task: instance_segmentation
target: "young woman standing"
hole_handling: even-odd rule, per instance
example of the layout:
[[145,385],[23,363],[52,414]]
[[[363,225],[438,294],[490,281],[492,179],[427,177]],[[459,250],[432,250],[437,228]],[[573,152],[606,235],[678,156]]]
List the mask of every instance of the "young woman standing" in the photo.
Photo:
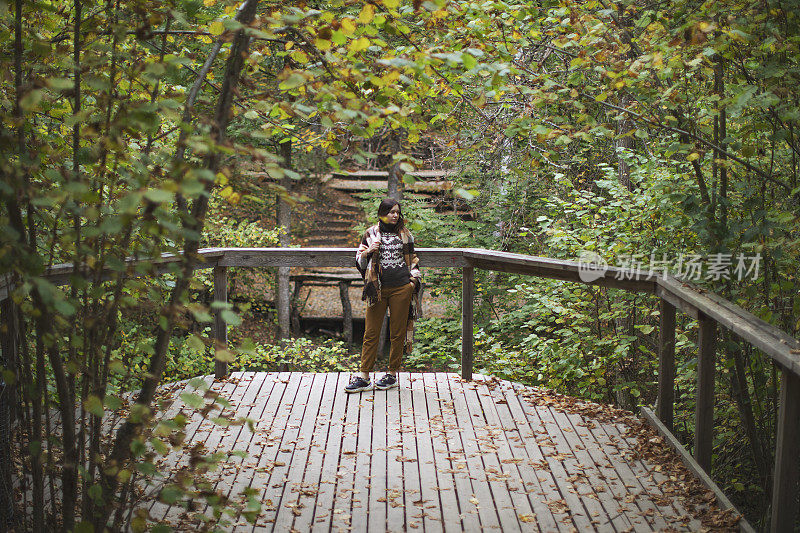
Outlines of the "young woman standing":
[[411,350],[414,320],[420,316],[420,291],[422,279],[412,235],[405,226],[400,204],[394,199],[386,198],[378,206],[379,223],[367,229],[361,241],[356,256],[356,265],[364,280],[362,299],[368,304],[365,320],[365,330],[361,358],[361,373],[353,376],[345,391],[349,393],[358,392],[371,388],[370,374],[377,358],[377,349],[384,315],[389,308],[390,351],[388,372],[374,384],[377,389],[388,389],[398,385],[397,374],[401,364],[403,353]]

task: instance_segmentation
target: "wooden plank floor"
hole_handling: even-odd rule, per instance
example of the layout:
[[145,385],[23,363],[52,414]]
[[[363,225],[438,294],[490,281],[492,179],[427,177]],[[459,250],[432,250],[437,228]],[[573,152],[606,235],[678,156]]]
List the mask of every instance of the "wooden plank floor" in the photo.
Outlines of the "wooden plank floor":
[[[233,516],[227,529],[238,531],[591,531],[693,531],[702,528],[701,517],[716,512],[704,491],[693,496],[674,480],[686,480],[686,471],[667,472],[637,452],[637,420],[618,410],[479,375],[470,383],[451,373],[402,373],[399,388],[346,395],[347,374],[273,373],[235,373],[224,383],[214,383],[211,389],[227,393],[232,404],[228,412],[254,420],[254,434],[245,426],[223,428],[206,421],[192,423],[188,447],[203,441],[207,453],[243,450],[249,454],[207,475],[217,490],[236,502],[242,489],[257,489],[263,511],[255,523]],[[182,532],[199,528],[201,513],[210,518],[211,510],[196,506],[191,510],[143,500],[152,515]],[[161,459],[163,464],[178,468],[189,459],[174,453]],[[174,413],[181,401],[177,398],[169,410]],[[148,494],[157,493],[157,487],[149,487]]]
[[[198,455],[218,454],[228,458],[204,475],[208,490],[236,504],[244,501],[243,491],[255,490],[262,509],[254,523],[235,513],[217,518],[202,498],[180,505],[158,500],[162,488],[176,481],[173,475],[138,484],[140,512],[148,512],[151,521],[170,525],[177,531],[197,531],[208,521],[227,531],[245,532],[288,531],[417,531],[440,532],[475,531],[695,531],[714,523],[721,515],[712,498],[655,432],[628,412],[477,374],[470,383],[451,373],[401,373],[398,388],[345,395],[348,373],[235,373],[220,382],[206,376],[202,386],[229,399],[228,408],[205,415],[184,406],[179,393],[195,391],[187,381],[162,386],[161,420],[180,414],[188,416],[185,446],[154,459],[160,471],[173,474],[196,467]],[[245,417],[253,423],[222,426],[209,420],[218,414],[232,421]]]

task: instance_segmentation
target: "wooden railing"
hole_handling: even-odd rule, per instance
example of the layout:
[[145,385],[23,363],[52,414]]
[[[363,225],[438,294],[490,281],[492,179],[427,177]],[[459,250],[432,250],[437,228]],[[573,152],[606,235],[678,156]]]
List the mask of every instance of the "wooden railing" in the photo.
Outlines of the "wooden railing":
[[[712,457],[716,343],[719,327],[724,328],[768,355],[781,371],[781,388],[775,454],[770,531],[792,531],[796,519],[798,495],[798,458],[800,454],[800,342],[736,305],[714,294],[690,285],[672,276],[638,270],[633,271],[610,266],[591,283],[630,291],[652,293],[660,298],[660,332],[658,344],[659,368],[656,425],[673,439],[674,405],[676,309],[699,321],[694,458],[702,470],[710,473]],[[417,248],[422,266],[460,268],[462,272],[462,327],[461,376],[468,380],[473,377],[473,325],[474,269],[493,270],[582,283],[580,263],[481,249]],[[354,267],[355,249],[331,248],[211,248],[200,250],[196,269],[213,268],[214,300],[227,301],[227,269],[239,267]],[[53,283],[65,284],[74,273],[73,265],[57,265],[46,274]],[[152,273],[165,272],[183,259],[178,256],[166,255],[154,262]],[[214,324],[214,338],[221,343],[227,343],[227,326],[218,311]],[[217,361],[214,371],[219,378],[227,373],[227,363]],[[6,300],[12,287],[0,282],[0,300]],[[131,270],[131,275],[141,275]]]

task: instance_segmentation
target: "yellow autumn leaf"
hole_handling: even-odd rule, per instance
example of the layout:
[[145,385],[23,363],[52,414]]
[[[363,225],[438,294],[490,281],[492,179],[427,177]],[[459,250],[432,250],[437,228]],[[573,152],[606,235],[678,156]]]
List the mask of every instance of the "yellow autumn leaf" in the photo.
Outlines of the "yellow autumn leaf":
[[371,4],[365,4],[360,13],[358,19],[358,21],[364,24],[370,23],[373,19],[374,15],[374,6]]
[[213,36],[217,36],[222,34],[225,28],[221,20],[215,20],[209,27],[209,31]]
[[352,19],[348,18],[344,18],[341,23],[341,31],[346,35],[351,35],[355,30],[355,25]]
[[299,63],[304,64],[308,62],[308,58],[307,54],[303,51],[298,49],[293,52],[292,51],[291,57],[296,61]]
[[320,50],[327,50],[331,48],[331,41],[329,40],[319,39],[319,38],[315,40],[316,47]]
[[349,49],[354,52],[365,50],[370,46],[370,41],[365,37],[361,37],[356,39],[350,44]]
[[206,7],[210,7],[214,5],[216,2],[216,0],[204,0],[203,3]]
[[400,6],[400,0],[383,0],[383,5],[389,9],[394,9]]
[[391,83],[399,78],[400,74],[399,72],[395,70],[391,70],[383,76],[382,77],[383,81],[387,84]]

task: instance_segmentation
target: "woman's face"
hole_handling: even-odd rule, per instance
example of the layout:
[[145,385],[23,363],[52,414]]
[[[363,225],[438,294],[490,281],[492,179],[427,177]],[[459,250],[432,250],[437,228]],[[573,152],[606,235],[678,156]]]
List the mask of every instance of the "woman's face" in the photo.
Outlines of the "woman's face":
[[390,224],[396,224],[400,217],[400,205],[394,205],[391,209],[386,216]]

